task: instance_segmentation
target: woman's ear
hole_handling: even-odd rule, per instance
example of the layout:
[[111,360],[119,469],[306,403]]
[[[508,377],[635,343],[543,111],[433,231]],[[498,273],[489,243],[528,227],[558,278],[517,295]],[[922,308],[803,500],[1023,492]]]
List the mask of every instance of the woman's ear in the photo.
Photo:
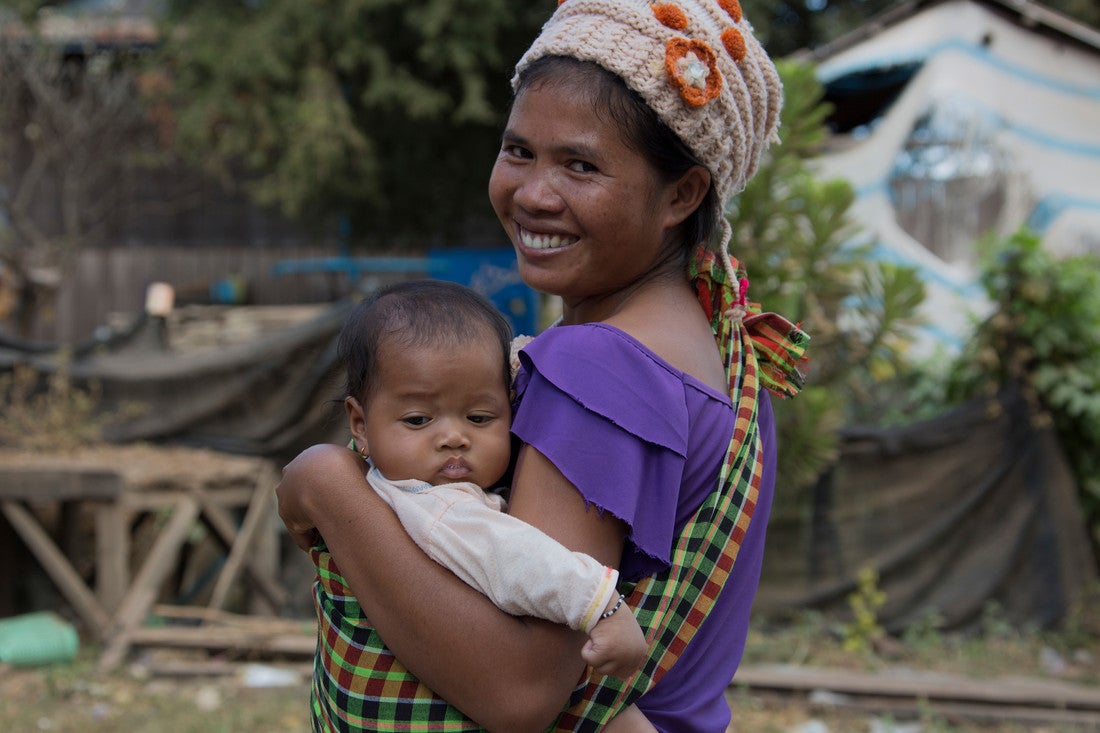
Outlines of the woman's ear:
[[344,399],[345,412],[348,418],[349,429],[354,441],[356,450],[364,457],[369,456],[369,449],[365,427],[366,419],[365,411],[357,399],[349,396]]
[[695,165],[690,168],[680,179],[673,183],[670,189],[669,211],[670,215],[670,227],[677,226],[691,215],[702,203],[711,185],[711,175],[703,166]]

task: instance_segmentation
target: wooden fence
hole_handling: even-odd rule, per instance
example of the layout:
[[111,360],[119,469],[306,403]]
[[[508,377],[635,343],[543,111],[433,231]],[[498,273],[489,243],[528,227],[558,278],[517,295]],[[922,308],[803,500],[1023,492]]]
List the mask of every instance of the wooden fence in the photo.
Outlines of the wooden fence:
[[[152,282],[167,282],[176,290],[176,304],[216,302],[245,302],[256,305],[280,305],[334,301],[354,291],[358,284],[342,272],[311,272],[281,275],[275,272],[276,263],[312,258],[336,256],[335,247],[305,247],[205,246],[98,249],[80,252],[73,273],[61,284],[52,313],[47,311],[36,325],[33,336],[36,340],[78,343],[88,338],[101,326],[124,323],[144,308],[146,291]],[[403,277],[402,272],[389,272],[376,275],[379,281]]]

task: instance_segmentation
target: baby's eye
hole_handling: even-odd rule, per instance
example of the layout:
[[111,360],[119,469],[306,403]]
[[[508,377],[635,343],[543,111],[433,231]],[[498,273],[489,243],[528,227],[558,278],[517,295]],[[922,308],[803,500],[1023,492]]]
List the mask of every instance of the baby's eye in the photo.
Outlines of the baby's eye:
[[491,422],[495,419],[493,415],[468,415],[468,420],[473,423],[478,425],[487,424]]
[[430,418],[422,415],[415,415],[413,416],[408,416],[401,419],[403,423],[412,427],[420,427],[430,422]]

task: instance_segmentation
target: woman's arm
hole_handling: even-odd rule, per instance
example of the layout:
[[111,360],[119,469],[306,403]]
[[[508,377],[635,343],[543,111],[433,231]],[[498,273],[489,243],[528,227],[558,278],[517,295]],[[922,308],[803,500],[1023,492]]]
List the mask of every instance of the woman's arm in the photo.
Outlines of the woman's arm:
[[[579,654],[585,635],[543,621],[509,616],[422,552],[407,536],[391,509],[366,485],[362,460],[352,452],[335,446],[314,446],[287,465],[278,492],[280,514],[299,545],[308,544],[312,527],[319,531],[364,610],[395,655],[429,687],[484,726],[493,730],[541,730],[553,721],[584,668]],[[575,550],[587,552],[603,562],[617,566],[622,544],[619,522],[603,520],[595,511],[587,512],[579,494],[548,461],[531,448],[525,448],[517,469],[512,511]]]

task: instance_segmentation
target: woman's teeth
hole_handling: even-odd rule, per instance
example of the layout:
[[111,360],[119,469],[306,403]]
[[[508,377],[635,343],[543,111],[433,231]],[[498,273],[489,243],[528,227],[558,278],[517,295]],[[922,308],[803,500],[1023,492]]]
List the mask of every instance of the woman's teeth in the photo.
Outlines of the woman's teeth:
[[577,239],[573,237],[566,237],[559,235],[538,235],[528,231],[520,229],[520,240],[524,246],[533,249],[554,249],[574,242]]

